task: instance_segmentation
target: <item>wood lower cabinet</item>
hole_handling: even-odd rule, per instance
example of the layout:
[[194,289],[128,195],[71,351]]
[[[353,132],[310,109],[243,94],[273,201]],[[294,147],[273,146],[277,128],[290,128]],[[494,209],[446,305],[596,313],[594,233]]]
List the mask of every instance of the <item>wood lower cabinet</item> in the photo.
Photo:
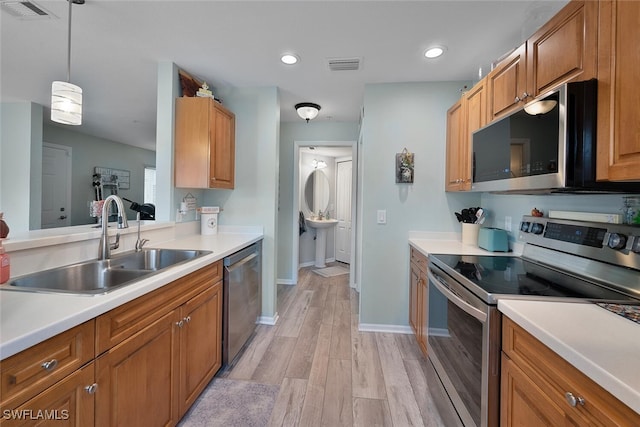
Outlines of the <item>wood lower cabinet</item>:
[[222,282],[218,282],[216,285],[190,300],[181,309],[183,322],[180,333],[180,381],[179,406],[180,416],[184,415],[222,365]]
[[501,374],[501,427],[556,426],[640,426],[640,415],[625,405],[507,317],[503,317],[503,346]]
[[640,33],[638,29],[640,13],[640,1],[608,1],[600,0],[599,5],[598,70],[597,74],[598,82],[597,179],[615,181],[640,181],[640,122],[638,118],[638,99],[640,99],[640,56],[638,49],[640,42]]
[[210,98],[200,97],[182,97],[176,99],[175,136],[175,186],[181,188],[214,188],[233,189],[235,173],[235,115],[217,102]]
[[428,286],[427,269],[428,261],[426,257],[414,248],[410,247],[410,296],[409,323],[413,330],[421,350],[426,358],[427,352],[428,314]]

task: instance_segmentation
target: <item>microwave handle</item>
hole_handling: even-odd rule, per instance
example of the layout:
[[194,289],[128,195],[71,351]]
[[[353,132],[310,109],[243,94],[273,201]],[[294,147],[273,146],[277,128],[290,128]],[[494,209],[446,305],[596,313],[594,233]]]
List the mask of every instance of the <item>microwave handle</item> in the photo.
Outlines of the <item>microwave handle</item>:
[[428,275],[430,282],[434,284],[438,290],[446,296],[448,300],[452,302],[461,309],[481,322],[486,324],[487,317],[486,313],[472,306],[458,296],[452,292],[446,287],[442,285],[440,281],[441,279],[437,277],[429,268]]

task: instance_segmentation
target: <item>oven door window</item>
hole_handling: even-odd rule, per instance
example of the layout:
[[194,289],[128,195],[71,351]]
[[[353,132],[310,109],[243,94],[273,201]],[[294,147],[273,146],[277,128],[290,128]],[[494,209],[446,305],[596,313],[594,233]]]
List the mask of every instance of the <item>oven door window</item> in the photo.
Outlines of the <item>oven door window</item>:
[[453,401],[460,400],[477,426],[481,426],[482,372],[483,324],[479,320],[466,313],[449,300],[434,286],[429,285],[429,319],[428,338],[429,356],[433,361],[434,367]]

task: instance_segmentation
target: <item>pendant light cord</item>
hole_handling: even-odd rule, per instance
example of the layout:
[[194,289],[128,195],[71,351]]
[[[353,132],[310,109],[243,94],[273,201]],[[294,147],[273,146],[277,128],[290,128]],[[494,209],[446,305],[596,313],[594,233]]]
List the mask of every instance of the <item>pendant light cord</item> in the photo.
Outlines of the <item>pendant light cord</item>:
[[72,10],[72,6],[73,0],[68,0],[69,4],[68,19],[68,44],[67,77],[67,82],[70,83],[71,79],[70,80],[71,60],[71,28]]

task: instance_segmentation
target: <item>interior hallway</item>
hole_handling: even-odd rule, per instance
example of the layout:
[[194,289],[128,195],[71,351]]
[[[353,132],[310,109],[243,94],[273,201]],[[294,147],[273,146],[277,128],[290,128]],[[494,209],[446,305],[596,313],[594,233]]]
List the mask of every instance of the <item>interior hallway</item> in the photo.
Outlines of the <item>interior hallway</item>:
[[349,274],[326,278],[312,272],[313,267],[300,269],[299,284],[295,286],[278,285],[278,310],[280,318],[276,326],[259,325],[255,337],[233,368],[219,375],[232,379],[279,385],[280,389],[268,426],[444,426],[429,395],[423,368],[425,361],[412,335],[364,332],[358,332],[358,293],[349,288]]

